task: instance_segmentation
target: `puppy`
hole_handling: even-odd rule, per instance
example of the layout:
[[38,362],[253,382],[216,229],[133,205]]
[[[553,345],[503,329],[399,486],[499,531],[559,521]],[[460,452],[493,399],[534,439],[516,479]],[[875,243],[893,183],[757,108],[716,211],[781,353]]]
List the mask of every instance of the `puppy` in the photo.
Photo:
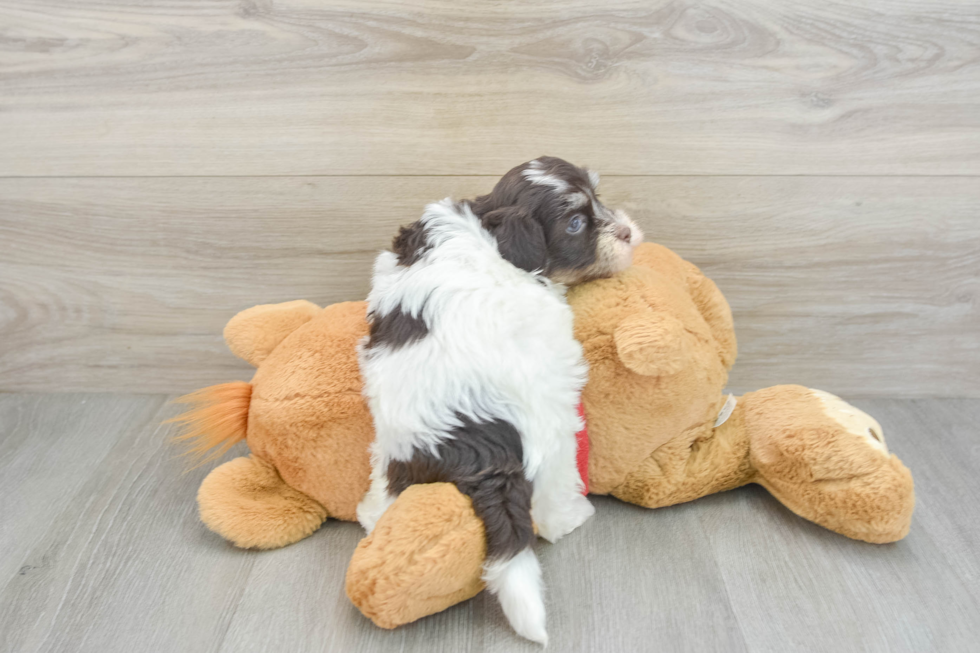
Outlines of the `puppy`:
[[534,528],[552,543],[580,525],[594,513],[577,471],[575,434],[582,426],[576,410],[588,371],[580,345],[573,337],[573,317],[564,297],[565,285],[611,275],[627,267],[642,234],[624,213],[608,210],[595,195],[598,176],[557,158],[543,157],[509,170],[490,193],[471,202],[442,201],[427,206],[420,220],[400,230],[390,250],[377,256],[368,304],[370,331],[359,352],[365,394],[375,423],[371,488],[358,507],[358,519],[368,532],[401,491],[416,483],[451,482],[471,498],[474,510],[485,524],[487,553],[483,577],[514,629],[523,637],[547,643],[541,571],[533,550]]

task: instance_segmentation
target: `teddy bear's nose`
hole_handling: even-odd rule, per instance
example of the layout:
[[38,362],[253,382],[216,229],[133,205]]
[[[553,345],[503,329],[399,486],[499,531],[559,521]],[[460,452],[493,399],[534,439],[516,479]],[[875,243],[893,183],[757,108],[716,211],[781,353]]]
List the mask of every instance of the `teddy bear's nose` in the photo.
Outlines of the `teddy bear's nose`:
[[619,239],[623,241],[628,243],[631,238],[631,230],[628,226],[624,225],[617,225],[615,231],[615,236]]

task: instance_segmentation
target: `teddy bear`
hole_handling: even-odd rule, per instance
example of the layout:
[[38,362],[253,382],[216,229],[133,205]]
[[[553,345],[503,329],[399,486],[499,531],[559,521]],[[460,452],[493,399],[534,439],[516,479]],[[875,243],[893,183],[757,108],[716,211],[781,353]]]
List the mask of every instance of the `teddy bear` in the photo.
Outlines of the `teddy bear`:
[[[591,370],[582,398],[588,433],[588,490],[654,509],[754,483],[764,487],[793,513],[848,537],[877,544],[899,540],[907,534],[914,505],[912,474],[886,447],[881,426],[871,417],[829,393],[794,385],[775,386],[735,397],[723,392],[737,352],[731,312],[721,292],[699,269],[664,246],[646,242],[637,247],[632,267],[612,278],[596,280],[569,289],[567,297],[575,316],[575,331]],[[185,397],[192,409],[178,418],[194,451],[221,453],[240,439],[247,440],[251,455],[226,462],[207,475],[197,494],[201,519],[211,529],[238,546],[265,549],[287,545],[311,534],[329,517],[354,521],[357,504],[369,487],[369,445],[373,438],[370,415],[361,393],[356,346],[368,331],[364,302],[346,302],[322,308],[304,300],[250,308],[236,315],[224,330],[231,351],[257,367],[252,380],[209,387]],[[412,486],[402,493],[358,546],[348,568],[346,591],[353,603],[379,626],[393,628],[464,601],[482,590],[483,528],[468,499],[449,483]]]

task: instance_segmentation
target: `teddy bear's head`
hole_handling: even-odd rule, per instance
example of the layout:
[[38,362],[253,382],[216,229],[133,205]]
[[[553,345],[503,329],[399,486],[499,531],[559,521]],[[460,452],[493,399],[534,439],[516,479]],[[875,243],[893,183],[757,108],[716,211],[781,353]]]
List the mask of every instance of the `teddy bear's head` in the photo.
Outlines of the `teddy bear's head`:
[[625,481],[628,473],[664,443],[714,420],[723,401],[722,394],[736,352],[730,310],[715,286],[697,268],[664,247],[650,243],[639,245],[631,268],[613,278],[594,281],[571,289],[567,295],[575,314],[575,331],[590,365],[589,380],[583,395],[592,452],[589,470],[590,491],[597,493],[611,493]]

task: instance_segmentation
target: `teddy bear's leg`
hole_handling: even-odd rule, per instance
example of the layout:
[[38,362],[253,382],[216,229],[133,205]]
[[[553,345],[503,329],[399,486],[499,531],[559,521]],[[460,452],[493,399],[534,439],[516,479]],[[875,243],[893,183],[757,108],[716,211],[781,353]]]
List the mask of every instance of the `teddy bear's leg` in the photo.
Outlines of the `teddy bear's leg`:
[[226,325],[223,334],[227,344],[234,354],[256,367],[289,335],[323,310],[317,305],[304,299],[276,304],[259,305],[244,310],[235,315]]
[[294,543],[313,533],[327,517],[326,509],[310,497],[286,484],[272,465],[254,455],[232,459],[211,471],[201,484],[198,494],[200,517],[208,528],[242,548],[272,549]]
[[748,394],[739,401],[745,404],[746,424],[751,443],[751,459],[757,473],[756,480],[796,514],[851,538],[877,543],[898,541],[908,533],[914,504],[913,480],[909,471],[897,457],[888,453],[881,428],[873,418],[829,393],[798,386],[777,386]]
[[483,522],[476,516],[469,498],[458,491],[454,484],[434,483],[408,487],[378,520],[372,532],[360,542],[349,565],[346,580],[347,595],[357,608],[378,626],[390,629],[438,612],[474,596],[484,588],[482,577],[486,547]]
[[743,408],[740,401],[725,422],[717,428],[709,421],[692,428],[657,449],[628,475],[623,483],[611,493],[619,499],[650,508],[662,507],[693,500],[706,495],[736,488],[752,481],[753,472],[749,458],[749,441],[744,429]]

